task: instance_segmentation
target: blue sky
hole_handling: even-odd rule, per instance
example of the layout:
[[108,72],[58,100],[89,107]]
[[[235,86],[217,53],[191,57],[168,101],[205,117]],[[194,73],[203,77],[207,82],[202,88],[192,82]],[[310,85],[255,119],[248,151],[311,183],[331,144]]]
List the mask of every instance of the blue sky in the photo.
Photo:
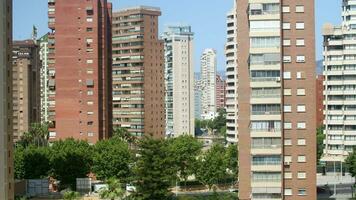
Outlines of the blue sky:
[[[224,46],[226,35],[226,13],[232,8],[233,0],[112,0],[115,9],[130,6],[141,5],[156,6],[161,8],[162,12],[162,16],[160,19],[160,31],[162,31],[166,25],[173,24],[190,24],[195,34],[195,69],[199,72],[199,57],[205,48],[213,48],[217,50],[218,56],[218,70],[224,70]],[[47,25],[47,0],[14,0],[14,39],[26,39],[30,37],[33,25],[37,26],[39,31],[39,35],[45,34],[48,30]],[[341,0],[316,0],[316,37],[317,59],[322,59],[322,43],[321,28],[324,23],[329,22],[335,24],[339,24],[341,20]]]

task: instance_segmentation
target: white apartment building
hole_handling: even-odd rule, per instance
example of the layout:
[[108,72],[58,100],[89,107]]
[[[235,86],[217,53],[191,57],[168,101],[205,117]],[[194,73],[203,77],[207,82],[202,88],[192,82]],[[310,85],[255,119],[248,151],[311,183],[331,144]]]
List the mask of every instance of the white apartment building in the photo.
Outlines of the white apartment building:
[[213,49],[205,49],[201,57],[201,76],[202,96],[201,105],[202,119],[211,119],[215,118],[216,114],[216,78],[217,60],[216,51]]
[[183,134],[187,134],[194,135],[194,77],[193,54],[193,33],[190,26],[168,26],[161,38],[164,40],[165,60],[165,90],[166,126],[166,137],[176,137]]
[[324,73],[325,78],[324,85],[324,112],[325,138],[324,142],[325,146],[324,153],[322,160],[327,162],[338,161],[343,161],[356,146],[356,42],[356,0],[344,0],[342,4],[342,17],[343,21],[341,26],[334,26],[330,24],[325,24],[323,28],[324,42]]
[[[49,121],[48,117],[49,113],[49,99],[48,93],[50,92],[48,84],[50,73],[49,75],[48,66],[48,55],[49,51],[48,44],[48,35],[46,34],[39,39],[37,43],[40,47],[40,51],[39,51],[41,63],[42,65],[40,71],[40,82],[41,92],[40,90],[41,96],[41,123],[45,123]],[[54,75],[54,73],[50,75]]]
[[236,59],[237,51],[237,38],[236,31],[237,33],[236,3],[234,3],[234,7],[231,11],[227,13],[227,42],[225,47],[226,65],[226,84],[227,82],[226,91],[226,103],[227,121],[226,125],[227,127],[226,138],[228,143],[232,144],[236,144],[238,141],[238,132],[237,119],[238,115],[237,88],[237,79],[238,75],[237,58]]

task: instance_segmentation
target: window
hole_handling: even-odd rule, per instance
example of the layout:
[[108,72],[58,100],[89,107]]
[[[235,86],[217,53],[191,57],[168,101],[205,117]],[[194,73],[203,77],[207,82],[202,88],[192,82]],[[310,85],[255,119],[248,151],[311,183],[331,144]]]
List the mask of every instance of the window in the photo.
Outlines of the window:
[[87,17],[86,20],[88,22],[93,22],[93,18],[91,17]]
[[283,42],[283,46],[290,46],[291,44],[291,40],[289,39],[284,39]]
[[94,135],[94,133],[92,132],[88,132],[87,136],[88,134],[88,137],[93,137]]
[[290,139],[284,139],[284,145],[287,146],[291,146],[292,144],[292,140]]
[[297,128],[300,129],[305,129],[306,127],[306,123],[304,122],[298,122],[297,124]]
[[304,6],[302,5],[297,5],[296,8],[295,12],[298,13],[303,13],[304,11]]
[[87,105],[94,105],[94,102],[92,101],[87,101]]
[[88,64],[92,64],[93,62],[93,60],[91,59],[89,59],[85,62]]
[[306,144],[306,140],[304,139],[298,139],[298,145],[301,146],[305,146]]
[[291,105],[284,105],[284,111],[285,113],[290,112],[291,112]]
[[292,161],[292,156],[287,155],[285,156],[284,157],[284,162],[288,162],[291,163]]
[[289,13],[290,11],[290,6],[283,6],[282,8],[282,12],[285,13]]
[[252,37],[250,40],[252,49],[253,48],[271,48],[276,47],[276,48],[280,47],[280,37]]
[[305,40],[303,39],[297,39],[296,42],[296,46],[304,46],[305,44]]
[[290,63],[291,61],[291,56],[283,56],[283,62],[286,63]]
[[93,72],[93,69],[87,69],[87,74],[93,74],[94,70]]
[[292,129],[292,123],[290,122],[285,122],[284,125],[284,129]]
[[304,23],[305,22],[297,22],[296,25],[296,29],[299,30],[303,30],[305,28]]
[[93,115],[95,113],[93,111],[89,111],[88,110],[87,115]]
[[284,191],[284,195],[287,196],[291,196],[292,194],[292,189],[288,188],[285,188]]
[[306,156],[302,155],[299,155],[298,157],[298,161],[299,163],[303,163],[306,162]]
[[305,77],[305,73],[303,72],[297,72],[297,79],[304,79]]
[[287,179],[292,179],[292,172],[284,172],[284,178]]
[[291,72],[284,72],[283,75],[283,79],[291,79]]
[[306,110],[305,105],[298,105],[297,108],[297,112],[305,112]]
[[92,96],[94,93],[92,90],[88,90],[87,93],[88,96]]
[[305,89],[304,88],[301,88],[297,89],[297,96],[305,96]]
[[292,94],[292,90],[290,89],[284,89],[284,96],[291,96]]
[[88,32],[93,32],[93,28],[89,27],[87,27],[86,30]]
[[291,24],[287,22],[284,22],[283,25],[283,30],[290,30],[291,28]]
[[304,55],[300,55],[296,57],[296,61],[297,63],[301,63],[305,62],[305,56]]
[[306,179],[306,172],[298,172],[298,179]]
[[298,194],[299,196],[303,196],[307,195],[306,190],[307,189],[298,189]]

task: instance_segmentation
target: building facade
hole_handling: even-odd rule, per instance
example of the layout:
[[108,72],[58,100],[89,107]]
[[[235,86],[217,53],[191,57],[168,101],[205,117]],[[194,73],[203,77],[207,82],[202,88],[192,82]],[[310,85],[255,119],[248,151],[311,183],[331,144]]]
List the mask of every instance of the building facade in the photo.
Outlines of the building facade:
[[40,111],[41,107],[40,102],[40,72],[41,64],[39,56],[39,48],[35,41],[31,40],[25,40],[23,41],[14,41],[13,44],[12,67],[13,81],[12,79],[13,84],[12,88],[13,92],[13,128],[14,140],[16,141],[20,139],[24,132],[28,132],[32,123],[40,123]]
[[71,137],[77,139],[86,140],[90,143],[94,143],[101,139],[108,138],[111,133],[111,64],[111,15],[112,5],[105,0],[92,0],[88,1],[74,0],[69,1],[65,0],[49,0],[48,5],[49,27],[52,31],[48,36],[48,44],[49,48],[48,52],[49,90],[49,120],[51,125],[50,130],[50,140],[56,140]]
[[257,199],[309,200],[316,200],[316,150],[315,77],[314,0],[278,0],[274,1],[266,0],[237,0],[237,37],[238,51],[237,55],[238,75],[238,100],[239,166],[239,200]]
[[194,135],[194,77],[193,44],[193,33],[190,26],[168,26],[161,38],[164,40],[165,60],[165,94],[166,124],[166,135],[176,137],[185,134]]
[[41,123],[43,124],[48,122],[49,120],[49,92],[50,92],[48,84],[49,79],[48,60],[48,55],[49,51],[48,44],[48,34],[46,34],[39,39],[38,39],[37,43],[40,49],[39,52],[40,59],[41,63],[40,76],[40,85],[41,111]]
[[324,76],[322,75],[317,75],[316,78],[316,127],[319,128],[323,126],[324,120],[324,86],[323,84],[324,80]]
[[195,79],[194,82],[194,110],[195,119],[197,119],[201,120],[202,118],[202,92],[201,81],[197,79]]
[[232,10],[227,13],[227,41],[225,46],[226,68],[226,114],[226,121],[227,119],[226,126],[227,127],[226,136],[227,142],[231,144],[236,144],[238,140],[238,125],[237,121],[238,111],[237,86],[238,82],[237,81],[238,77],[237,56],[237,17],[236,2],[234,2],[234,6]]
[[0,114],[1,117],[0,122],[0,189],[0,199],[9,200],[14,200],[14,182],[13,149],[12,118],[12,65],[11,61],[12,55],[12,0],[5,0],[0,2],[0,45],[1,49],[0,54]]
[[113,40],[113,71],[112,75],[113,83],[113,124],[115,128],[125,128],[134,136],[140,137],[144,135],[152,135],[157,138],[165,137],[164,78],[164,56],[163,41],[158,39],[158,19],[161,13],[159,8],[141,6],[120,10],[113,13]]
[[217,109],[216,108],[216,76],[217,62],[216,51],[212,49],[205,49],[201,57],[201,78],[202,96],[201,105],[202,119],[211,119],[215,118]]
[[325,136],[324,144],[325,144],[324,154],[322,158],[323,161],[344,161],[348,155],[356,146],[356,71],[356,47],[355,43],[356,35],[356,23],[355,19],[356,15],[356,0],[344,0],[342,3],[342,17],[343,21],[341,26],[334,26],[330,24],[325,24],[323,28],[324,42],[324,73],[325,78],[324,85],[324,111],[325,117],[324,124],[325,128],[324,132]]
[[221,109],[225,109],[226,105],[226,80],[225,80],[219,75],[217,75],[216,78],[216,108],[217,110]]

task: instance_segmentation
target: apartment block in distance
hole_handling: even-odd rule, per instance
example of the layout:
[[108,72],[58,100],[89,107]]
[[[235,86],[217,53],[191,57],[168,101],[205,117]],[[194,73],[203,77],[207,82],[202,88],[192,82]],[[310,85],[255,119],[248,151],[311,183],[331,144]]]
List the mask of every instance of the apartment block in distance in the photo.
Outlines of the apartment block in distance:
[[213,49],[205,49],[201,57],[201,78],[202,96],[201,105],[202,119],[211,119],[215,118],[217,109],[216,108],[216,76],[217,62],[216,51]]
[[193,33],[190,26],[168,26],[161,38],[164,40],[165,58],[165,98],[166,120],[166,137],[176,137],[185,134],[194,135],[194,79],[193,42]]
[[164,52],[163,41],[158,38],[158,19],[161,14],[160,8],[140,6],[138,7],[126,8],[113,13],[112,45],[113,51],[113,70],[112,74],[113,84],[113,122],[114,128],[125,128],[134,136],[140,137],[145,135],[147,136],[151,135],[156,138],[163,138],[165,135],[164,85]]
[[225,109],[226,105],[226,80],[223,79],[220,75],[216,75],[216,106],[217,112],[220,109]]
[[321,159],[326,162],[343,162],[356,146],[356,46],[355,42],[356,38],[356,0],[344,0],[342,3],[342,24],[338,26],[334,26],[330,24],[325,24],[323,28],[324,42],[324,73],[325,78],[324,85],[324,110],[325,118],[324,122],[325,130],[324,129],[325,138],[324,143],[325,145],[324,154]]
[[40,123],[40,102],[40,72],[41,64],[39,56],[39,47],[34,40],[24,40],[22,41],[14,41],[13,44],[12,66],[13,80],[13,84],[12,88],[13,92],[13,132],[15,141],[20,140],[23,133],[28,131],[32,123]]
[[239,200],[257,199],[269,200],[316,200],[316,139],[315,132],[316,128],[315,93],[315,67],[314,0],[237,0],[237,40],[238,46],[237,61],[239,78],[237,87],[238,97],[239,168]]
[[49,51],[48,34],[46,34],[39,39],[38,38],[37,43],[40,49],[39,50],[39,54],[41,62],[40,77],[40,85],[41,111],[41,116],[40,114],[41,119],[41,123],[47,123],[49,120],[49,95],[50,91],[48,86],[50,74],[49,75],[48,64],[48,57]]
[[51,140],[65,139],[71,137],[77,139],[86,140],[90,143],[94,143],[101,139],[108,138],[111,133],[111,25],[111,15],[112,5],[105,0],[73,0],[69,1],[65,0],[49,0],[48,5],[49,27],[52,31],[48,36],[48,44],[49,48],[48,61],[49,81],[48,85],[49,89],[49,121],[51,122],[50,137]]
[[237,88],[238,71],[237,62],[237,24],[236,1],[234,0],[234,6],[232,10],[227,13],[227,41],[225,46],[226,68],[226,114],[226,121],[227,119],[226,125],[227,129],[226,136],[227,142],[231,144],[236,144],[238,140],[238,130],[237,117],[238,113]]
[[14,180],[13,149],[12,120],[12,65],[11,61],[12,55],[12,0],[4,0],[0,2],[0,45],[1,49],[0,54],[0,114],[0,176],[0,199],[9,200],[14,200]]

